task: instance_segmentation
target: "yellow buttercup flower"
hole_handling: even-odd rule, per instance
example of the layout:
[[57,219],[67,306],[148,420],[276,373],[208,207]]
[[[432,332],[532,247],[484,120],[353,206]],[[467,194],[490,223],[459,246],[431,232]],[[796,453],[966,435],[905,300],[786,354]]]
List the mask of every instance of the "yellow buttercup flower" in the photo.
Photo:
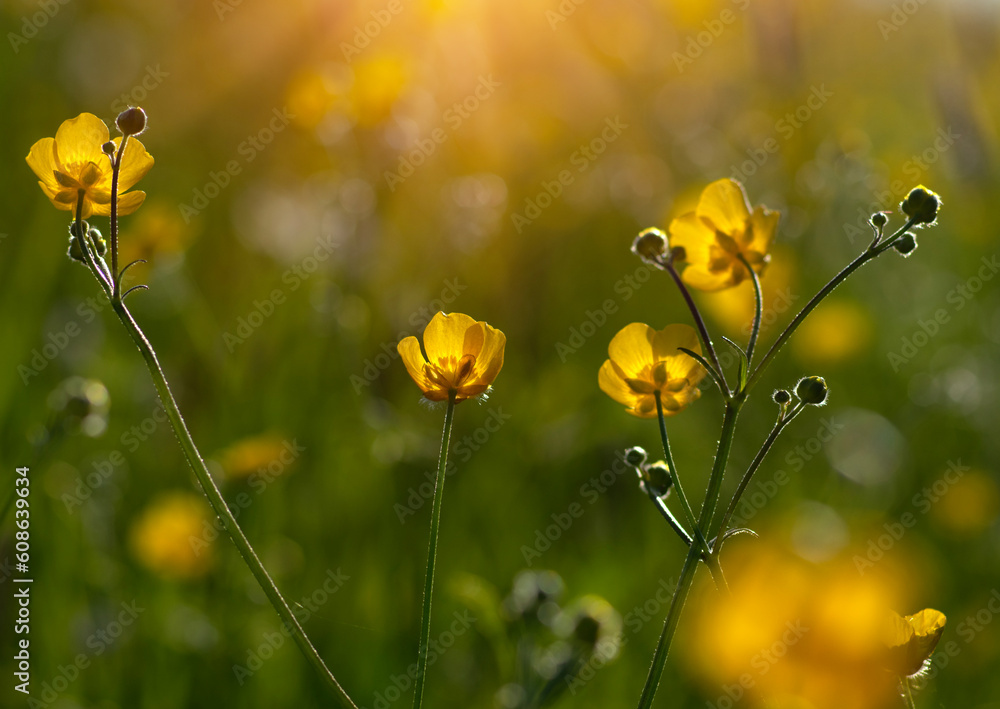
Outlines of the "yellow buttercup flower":
[[447,401],[452,394],[456,402],[481,395],[489,389],[503,365],[505,336],[501,331],[461,313],[446,314],[439,311],[425,328],[423,336],[423,352],[416,337],[410,336],[400,341],[397,347],[408,372],[427,398],[433,401]]
[[768,253],[778,224],[779,213],[758,205],[751,211],[743,186],[738,182],[729,178],[710,183],[702,193],[696,209],[673,220],[669,227],[671,247],[683,247],[687,265],[682,275],[684,282],[698,290],[717,291],[737,285],[750,275],[738,257],[740,253],[758,274],[762,273],[769,259]]
[[[89,113],[83,113],[75,118],[63,121],[54,138],[43,138],[32,146],[25,160],[39,178],[39,186],[57,209],[75,213],[82,192],[83,205],[81,217],[85,219],[94,214],[110,216],[112,172],[111,161],[101,148],[109,140],[109,130],[103,121]],[[151,168],[154,161],[139,140],[131,138],[126,145],[119,174],[118,215],[132,214],[143,202],[146,193],[139,191],[123,194],[140,180]],[[117,149],[122,139],[118,136],[113,142]]]
[[214,517],[201,497],[188,492],[171,492],[163,495],[152,502],[133,524],[130,533],[131,548],[135,557],[145,566],[156,573],[169,578],[185,579],[199,577],[210,569],[213,561],[209,539],[204,534],[211,526]]
[[642,323],[632,323],[616,334],[609,346],[609,359],[605,361],[599,372],[599,387],[616,401],[626,406],[629,413],[642,418],[657,417],[655,393],[659,392],[665,416],[678,413],[700,396],[697,385],[707,372],[696,360],[678,349],[682,347],[701,355],[701,348],[695,330],[687,325],[675,324],[658,331]]
[[935,648],[942,634],[946,621],[946,616],[935,609],[925,609],[913,615],[903,616],[893,613],[889,616],[886,628],[885,643],[888,649],[888,669],[900,676],[912,676],[919,673]]

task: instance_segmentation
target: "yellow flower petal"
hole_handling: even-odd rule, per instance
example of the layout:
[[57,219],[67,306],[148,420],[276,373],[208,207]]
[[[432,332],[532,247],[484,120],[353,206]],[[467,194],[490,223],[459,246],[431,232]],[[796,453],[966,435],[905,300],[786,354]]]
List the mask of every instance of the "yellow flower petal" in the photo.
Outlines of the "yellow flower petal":
[[757,205],[750,217],[750,229],[747,235],[752,237],[746,248],[761,254],[768,254],[780,219],[780,213],[762,206]]
[[[139,140],[135,138],[130,138],[123,153],[121,167],[119,173],[119,181],[118,188],[120,194],[128,190],[147,174],[154,164],[154,160]],[[121,142],[121,136],[114,140],[117,149]]]
[[642,323],[631,323],[617,333],[609,345],[609,356],[621,369],[627,378],[638,378],[643,369],[653,364],[652,353],[652,340],[656,332],[647,325]]
[[482,322],[485,338],[477,359],[476,377],[481,380],[492,382],[497,376],[503,365],[506,340],[504,333]]
[[919,672],[932,653],[942,635],[947,616],[934,609],[925,609],[913,615],[902,617],[894,613],[888,617],[885,632],[885,643],[889,651],[888,664],[892,671],[902,676],[911,676]]
[[51,138],[43,138],[32,146],[26,159],[29,166],[39,178],[41,183],[56,191],[59,187],[56,175],[59,169],[55,151],[55,140]]
[[610,360],[606,360],[599,371],[598,380],[600,389],[617,402],[630,408],[636,402],[637,397],[634,391],[629,387],[616,368],[614,363]]
[[733,235],[743,232],[750,213],[747,197],[741,184],[729,178],[724,178],[716,181],[708,185],[702,193],[697,209],[698,216],[709,219],[716,229],[726,234]]
[[64,121],[57,131],[55,138],[57,160],[65,168],[75,165],[84,165],[88,162],[110,164],[108,157],[102,153],[102,147],[109,139],[109,130],[102,120],[89,113],[83,113],[75,118]]
[[656,360],[664,360],[666,364],[666,370],[670,380],[687,378],[692,384],[696,384],[706,373],[703,367],[693,358],[679,351],[682,347],[701,355],[701,348],[697,333],[692,327],[681,324],[668,325],[662,330],[653,332],[652,345],[652,353]]
[[715,241],[714,234],[694,212],[689,212],[673,220],[669,226],[669,243],[671,247],[679,246],[685,249],[685,261],[692,264],[706,263],[710,257],[710,247]]
[[419,342],[415,336],[408,336],[398,343],[397,348],[405,367],[413,380],[422,390],[426,391],[431,385],[425,373],[425,369],[427,362],[421,350]]
[[[477,323],[471,316],[460,313],[446,314],[442,312],[437,312],[426,327],[423,336],[423,342],[428,361],[433,364],[451,357],[459,358],[465,354],[478,354],[478,350],[469,352],[466,348],[466,332]],[[475,348],[477,341],[474,334],[473,339],[468,343],[471,348]],[[477,340],[480,349],[485,338]]]

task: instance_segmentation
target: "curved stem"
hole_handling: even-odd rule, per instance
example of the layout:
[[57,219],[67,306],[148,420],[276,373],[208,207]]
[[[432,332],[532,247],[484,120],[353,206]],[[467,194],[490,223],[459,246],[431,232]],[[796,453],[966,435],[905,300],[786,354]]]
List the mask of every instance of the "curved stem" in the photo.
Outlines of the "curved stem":
[[[705,544],[703,535],[698,528],[693,511],[684,492],[678,471],[672,457],[665,422],[660,391],[655,391],[654,396],[657,408],[661,438],[665,459],[679,499],[688,522],[691,526],[694,534],[702,544]],[[705,549],[709,548],[705,545]]]
[[129,137],[126,133],[122,138],[112,166],[112,181],[111,190],[109,247],[111,254],[111,267],[113,286],[113,297],[117,298],[120,292],[120,284],[118,274],[118,245],[117,241],[118,223],[117,217],[118,187],[119,174],[122,158]]
[[796,407],[790,410],[787,415],[780,415],[771,431],[741,480],[714,536],[716,540],[712,553],[713,557],[717,558],[718,551],[721,544],[722,537],[742,496],[762,462],[780,433],[804,407],[800,402]]
[[762,315],[762,295],[760,281],[758,274],[751,266],[742,252],[738,252],[738,257],[751,276],[755,297],[755,314],[751,332],[746,353],[748,368],[752,361],[755,348],[759,334]]
[[725,375],[703,318],[686,285],[671,262],[664,263],[664,268],[672,277],[687,305],[692,315],[703,347],[710,357],[720,380],[725,384],[724,394],[728,399],[731,394]]
[[[676,518],[673,513],[667,506],[662,497],[656,495],[647,484],[643,483],[643,487],[646,491],[650,499],[658,509],[660,513],[685,544],[690,547],[693,542],[691,537]],[[3,516],[0,516],[1,521]]]
[[916,218],[912,218],[889,238],[873,247],[869,247],[842,270],[830,281],[810,300],[781,333],[750,376],[745,388],[747,392],[754,385],[781,348],[807,316],[834,290],[854,272],[866,263],[885,252],[908,229],[912,228],[917,222]]
[[442,436],[442,440],[434,493],[427,564],[424,589],[420,640],[418,648],[418,667],[415,682],[414,709],[420,709],[424,690],[425,678],[428,661],[428,651],[433,590],[439,529],[445,479],[445,475],[455,404],[455,392],[451,391],[449,397]]
[[119,296],[115,294],[112,300],[113,309],[143,356],[152,377],[154,385],[183,451],[214,511],[222,521],[225,529],[286,627],[303,653],[335,695],[339,706],[357,709],[354,703],[332,674],[318,653],[239,526],[209,472],[187,428],[161,368],[153,348]]

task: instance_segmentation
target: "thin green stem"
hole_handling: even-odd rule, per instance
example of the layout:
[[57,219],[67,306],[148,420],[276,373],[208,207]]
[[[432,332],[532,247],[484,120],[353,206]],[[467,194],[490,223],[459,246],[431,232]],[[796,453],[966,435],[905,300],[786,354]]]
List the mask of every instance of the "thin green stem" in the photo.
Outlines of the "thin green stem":
[[907,230],[913,227],[917,222],[917,218],[911,218],[896,232],[890,237],[874,246],[867,249],[843,269],[816,294],[801,310],[778,337],[750,376],[744,391],[749,391],[762,375],[765,370],[781,348],[810,313],[831,293],[853,273],[866,263],[885,252]]
[[704,538],[697,526],[696,519],[683,488],[677,468],[673,460],[668,438],[660,391],[655,391],[654,396],[657,408],[662,445],[666,462],[677,493],[678,498],[688,522],[691,526],[694,534],[704,544]]
[[110,215],[110,241],[109,246],[111,254],[111,267],[113,286],[113,297],[117,298],[120,292],[120,280],[118,276],[118,244],[117,240],[118,232],[117,214],[118,198],[118,183],[122,157],[130,135],[124,134],[112,166],[112,177]]
[[732,394],[726,381],[724,372],[703,318],[686,285],[671,262],[666,262],[663,267],[670,275],[677,286],[689,309],[696,326],[702,345],[708,354],[720,380],[726,386],[723,393],[728,399]]
[[754,290],[755,300],[755,314],[751,332],[746,353],[748,365],[752,362],[755,347],[758,339],[762,315],[762,294],[759,276],[749,263],[742,252],[738,252],[738,257],[750,275]]
[[670,646],[678,624],[683,607],[692,584],[701,554],[696,544],[692,545],[686,556],[677,585],[674,592],[665,622],[655,649],[648,674],[638,704],[638,709],[650,709],[667,659]]
[[712,557],[717,557],[722,538],[741,498],[759,467],[780,433],[805,406],[800,403],[785,415],[780,415],[774,426],[742,478],[714,535],[716,541],[712,551]]
[[143,356],[152,377],[154,385],[183,451],[214,511],[222,521],[225,529],[252,573],[302,652],[317,671],[334,694],[340,707],[358,708],[334,677],[307,636],[303,628],[266,570],[231,512],[208,470],[186,426],[152,346],[120,298],[115,296],[112,300],[113,309]]
[[648,496],[671,527],[685,543],[688,547],[693,543],[692,538],[676,518],[673,513],[666,504],[663,498],[657,495],[648,484],[643,483],[643,487],[646,491]]
[[453,390],[449,396],[444,425],[434,492],[428,553],[424,590],[420,640],[418,648],[418,667],[415,682],[414,709],[420,709],[424,691],[425,678],[428,661],[428,652],[433,591],[439,530],[447,461],[455,404],[455,393]]

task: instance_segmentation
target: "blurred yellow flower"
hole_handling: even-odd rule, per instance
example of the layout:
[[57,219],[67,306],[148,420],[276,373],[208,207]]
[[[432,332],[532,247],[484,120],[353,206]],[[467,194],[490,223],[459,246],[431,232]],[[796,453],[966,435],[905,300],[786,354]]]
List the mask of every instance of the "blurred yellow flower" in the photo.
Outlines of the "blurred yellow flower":
[[228,478],[246,477],[276,462],[283,469],[286,463],[284,459],[288,444],[285,439],[274,434],[263,434],[240,440],[223,450],[219,456],[219,461]]
[[830,365],[847,360],[862,353],[870,345],[874,329],[871,316],[867,310],[857,302],[842,299],[828,298],[801,325],[796,336],[792,341],[793,350],[799,360],[809,365]]
[[710,183],[702,193],[695,211],[685,213],[671,222],[669,229],[671,247],[683,247],[687,265],[682,274],[684,282],[695,288],[708,291],[716,291],[737,285],[749,276],[747,269],[737,257],[741,254],[758,274],[762,273],[769,259],[768,252],[778,224],[780,214],[759,205],[751,211],[742,185],[737,181],[727,178]]
[[934,505],[928,510],[935,522],[957,535],[977,536],[984,533],[1000,517],[1000,495],[995,476],[980,470],[972,470],[955,481],[946,493],[936,498]]
[[211,524],[210,512],[202,498],[193,494],[177,492],[164,495],[153,502],[134,523],[130,532],[131,547],[135,558],[152,571],[165,577],[182,579],[199,577],[211,567],[212,559],[210,543],[205,537],[205,531]]
[[915,614],[902,617],[895,613],[890,613],[886,626],[885,642],[888,649],[887,669],[902,677],[911,676],[919,673],[935,648],[942,634],[946,620],[945,614],[933,609],[925,609]]
[[944,617],[932,610],[902,619],[887,632],[888,609],[898,606],[915,579],[888,568],[859,575],[848,554],[816,565],[782,548],[754,542],[727,552],[726,571],[732,593],[726,596],[707,589],[694,596],[692,622],[689,630],[687,659],[711,690],[747,706],[790,707],[816,709],[881,709],[898,706],[901,671],[922,664],[933,648],[931,639]]
[[632,323],[617,333],[609,345],[609,357],[599,370],[599,387],[617,402],[626,406],[629,413],[642,418],[652,418],[657,416],[655,393],[659,391],[664,413],[669,416],[678,413],[700,396],[697,385],[707,372],[696,360],[678,349],[683,347],[701,355],[701,348],[695,330],[687,325],[675,324],[658,331],[642,323]]
[[503,365],[505,336],[501,331],[461,313],[446,314],[439,311],[426,327],[423,336],[423,353],[416,337],[410,336],[400,341],[397,347],[408,372],[427,398],[433,401],[446,401],[452,393],[456,402],[481,395],[489,389]]
[[186,250],[194,235],[194,227],[186,227],[177,208],[161,200],[148,203],[141,213],[129,222],[129,227],[119,244],[120,262],[126,264],[139,259],[153,261],[159,256],[179,254]]
[[[102,150],[102,146],[109,141],[109,130],[102,120],[89,113],[83,113],[75,118],[63,121],[54,138],[43,138],[32,146],[25,160],[39,178],[39,186],[57,209],[75,212],[81,191],[83,200],[82,218],[86,219],[93,214],[110,216],[112,171],[110,159]],[[119,175],[118,215],[132,214],[143,202],[146,193],[139,191],[123,194],[148,172],[154,161],[138,139],[132,137],[126,146]],[[118,137],[113,140],[117,150],[122,138]]]

